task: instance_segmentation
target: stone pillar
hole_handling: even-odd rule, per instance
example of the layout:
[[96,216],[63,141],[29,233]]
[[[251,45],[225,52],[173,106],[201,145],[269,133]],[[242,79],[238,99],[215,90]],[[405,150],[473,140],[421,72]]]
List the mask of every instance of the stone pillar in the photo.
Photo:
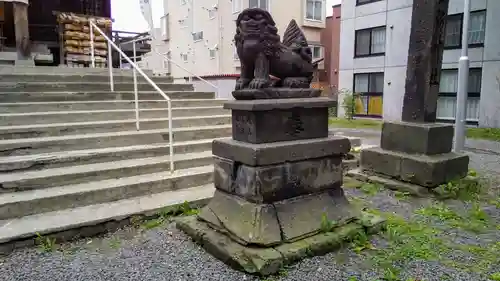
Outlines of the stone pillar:
[[[276,273],[283,266],[311,254],[318,254],[328,252],[357,233],[373,228],[376,223],[362,224],[371,220],[361,219],[362,213],[351,206],[344,194],[342,187],[343,177],[342,156],[350,151],[350,141],[345,137],[328,136],[328,108],[336,103],[331,98],[311,98],[240,100],[226,102],[224,108],[232,110],[232,139],[214,140],[212,148],[214,159],[214,183],[216,190],[213,198],[196,218],[181,219],[177,225],[196,240],[209,252],[226,263],[246,272],[264,275]],[[319,94],[319,90],[311,89],[280,89],[280,96],[306,96],[305,92]],[[260,90],[241,90],[233,93],[234,97],[262,95]]]
[[408,58],[407,74],[402,114],[402,122],[384,122],[382,130],[381,147],[362,150],[360,162],[361,171],[351,172],[351,175],[362,177],[387,183],[387,179],[397,180],[389,186],[403,186],[402,182],[416,192],[425,192],[453,179],[460,178],[467,175],[469,158],[465,155],[452,153],[453,131],[453,125],[435,123],[444,41],[445,18],[447,14],[449,0],[414,0]]
[[28,15],[28,1],[13,1],[13,9],[15,30],[17,57],[16,64],[29,65],[34,65],[34,63],[31,54],[31,48],[29,32]]

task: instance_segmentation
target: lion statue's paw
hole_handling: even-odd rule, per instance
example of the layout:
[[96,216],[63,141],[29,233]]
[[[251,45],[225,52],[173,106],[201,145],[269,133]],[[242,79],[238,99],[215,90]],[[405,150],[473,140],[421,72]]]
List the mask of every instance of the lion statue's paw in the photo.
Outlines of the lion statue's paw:
[[249,87],[251,89],[259,89],[267,87],[270,85],[270,81],[267,79],[255,78],[250,82]]

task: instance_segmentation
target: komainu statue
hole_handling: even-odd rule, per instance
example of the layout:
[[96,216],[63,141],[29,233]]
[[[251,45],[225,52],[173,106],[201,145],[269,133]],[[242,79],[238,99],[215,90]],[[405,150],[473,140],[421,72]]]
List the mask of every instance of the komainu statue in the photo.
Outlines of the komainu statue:
[[[273,87],[298,88],[309,88],[311,82],[316,68],[319,61],[314,63],[312,61],[312,54],[305,37],[295,20],[291,20],[284,34],[283,42],[280,42],[280,37],[274,21],[272,17],[267,11],[257,8],[250,8],[241,12],[237,19],[236,24],[237,28],[234,38],[238,56],[241,63],[241,74],[236,84],[236,90],[249,89],[259,89]],[[280,81],[271,81],[270,75],[275,76]]]

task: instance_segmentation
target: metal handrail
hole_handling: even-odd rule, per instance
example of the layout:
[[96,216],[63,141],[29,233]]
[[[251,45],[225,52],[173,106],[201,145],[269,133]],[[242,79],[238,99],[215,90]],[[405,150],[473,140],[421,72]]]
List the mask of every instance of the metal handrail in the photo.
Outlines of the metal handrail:
[[167,53],[162,54],[156,51],[157,50],[151,50],[158,55],[162,56],[164,60],[166,60],[174,64],[178,67],[195,77],[201,81],[204,82],[209,85],[216,89],[218,92],[218,87],[214,84],[204,79],[190,71],[174,61],[168,57]]
[[[180,65],[173,60],[169,58],[168,59],[167,53],[162,54],[157,51],[153,49],[151,51],[160,56],[165,60],[174,64],[180,68],[198,79],[203,82],[214,88],[218,91],[218,87],[214,84],[204,79]],[[133,43],[134,47],[134,57],[136,57],[135,48],[135,46],[136,42],[137,42],[150,39],[151,41],[155,38],[151,35],[148,36],[136,38],[135,39],[120,43],[120,45],[129,44],[129,43]]]
[[169,157],[170,171],[173,172],[174,168],[173,154],[174,154],[173,146],[172,105],[171,99],[159,88],[157,84],[152,81],[137,65],[135,60],[135,42],[134,45],[134,61],[127,56],[93,21],[89,21],[90,30],[91,60],[92,67],[95,67],[94,38],[94,28],[108,41],[108,64],[110,79],[111,91],[114,91],[114,85],[112,67],[111,46],[133,67],[134,89],[135,105],[136,125],[136,129],[140,131],[139,109],[139,105],[137,81],[137,76],[136,72],[139,72],[144,79],[167,101],[168,111],[169,142]]

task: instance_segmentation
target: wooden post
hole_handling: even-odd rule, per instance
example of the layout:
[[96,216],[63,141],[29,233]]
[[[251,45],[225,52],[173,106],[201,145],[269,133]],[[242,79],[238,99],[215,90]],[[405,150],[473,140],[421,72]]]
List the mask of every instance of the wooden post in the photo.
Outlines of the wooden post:
[[15,31],[16,43],[16,47],[18,56],[18,60],[32,60],[31,55],[29,34],[28,19],[28,4],[20,2],[13,2],[13,8]]

